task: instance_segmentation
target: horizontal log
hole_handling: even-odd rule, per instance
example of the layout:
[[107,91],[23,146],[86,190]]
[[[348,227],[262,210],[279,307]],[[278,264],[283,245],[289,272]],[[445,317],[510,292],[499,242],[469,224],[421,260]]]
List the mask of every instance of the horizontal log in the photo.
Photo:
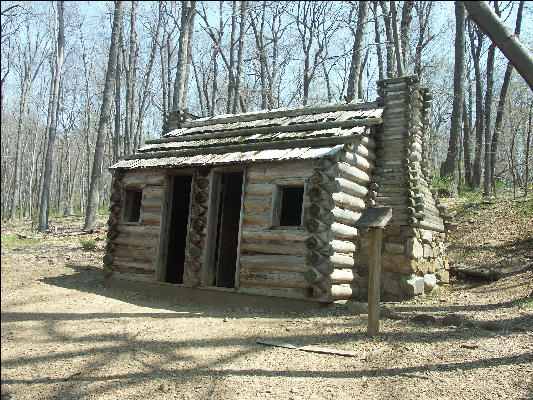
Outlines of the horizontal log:
[[331,263],[333,264],[334,268],[339,269],[349,268],[353,268],[355,262],[353,257],[347,254],[343,253],[334,253],[330,258]]
[[240,278],[240,282],[241,286],[252,287],[270,287],[293,288],[304,288],[308,286],[308,283],[302,273],[292,272],[254,272],[256,271],[245,272],[241,271]]
[[356,248],[355,244],[353,242],[340,240],[333,240],[332,242],[331,240],[331,245],[334,252],[339,253],[346,253],[351,255],[355,252]]
[[112,269],[115,273],[124,274],[140,275],[147,276],[145,275],[153,276],[155,272],[155,270],[148,270],[134,266],[133,266],[112,265]]
[[254,241],[262,241],[260,240],[270,241],[274,240],[290,242],[305,242],[309,238],[310,234],[304,230],[300,230],[294,229],[295,230],[282,229],[264,230],[242,229],[242,236],[243,240]]
[[358,233],[357,229],[350,226],[335,222],[331,225],[331,229],[336,240],[337,239],[346,239],[353,240],[357,237]]
[[147,198],[143,199],[142,204],[143,210],[148,211],[156,211],[160,210],[162,206],[162,202],[160,198]]
[[245,212],[269,212],[271,208],[272,204],[272,198],[264,196],[265,197],[251,197],[247,196],[244,201],[244,208]]
[[245,212],[243,216],[243,225],[248,228],[251,227],[259,227],[266,228],[270,226],[270,218],[271,220],[270,212],[257,212],[253,213],[249,212]]
[[304,242],[297,242],[275,241],[266,242],[264,241],[255,241],[243,240],[241,244],[241,251],[244,253],[251,253],[274,254],[293,255],[304,256],[307,252],[307,248]]
[[132,259],[124,257],[117,257],[119,256],[115,257],[114,264],[126,267],[133,267],[141,269],[144,269],[148,271],[155,271],[155,262],[149,261],[140,261],[142,260],[133,261]]
[[241,271],[245,270],[252,271],[276,271],[297,272],[302,273],[307,271],[308,267],[303,256],[272,254],[265,255],[261,254],[242,254],[240,258]]
[[152,237],[148,237],[125,235],[121,234],[113,241],[116,245],[125,246],[139,247],[144,248],[149,248],[153,249],[156,248],[159,242],[158,239]]
[[340,187],[340,191],[359,198],[364,199],[368,191],[367,187],[347,179],[340,177],[336,179],[338,180]]
[[130,172],[126,173],[122,181],[124,186],[130,186],[153,185],[163,185],[165,177],[164,173],[162,171],[158,173],[144,173]]
[[116,229],[120,234],[124,234],[144,237],[151,238],[159,238],[160,234],[160,228],[155,226],[131,225],[119,224]]
[[133,260],[139,260],[150,261],[154,262],[156,258],[156,254],[155,249],[137,248],[133,247],[119,246],[115,250],[115,256],[118,257],[125,258]]
[[141,213],[141,217],[140,219],[142,224],[144,225],[148,225],[157,226],[160,224],[161,216],[161,212],[154,212],[144,211]]
[[361,217],[361,213],[348,210],[336,207],[332,211],[334,217],[336,222],[339,222],[350,226],[354,226],[357,220]]
[[362,185],[364,185],[370,181],[370,174],[352,165],[342,162],[338,162],[339,172],[339,176]]
[[431,222],[424,220],[422,220],[417,222],[415,226],[416,226],[423,229],[431,230],[439,232],[445,232],[445,228],[443,223],[440,224]]
[[359,290],[356,285],[338,284],[333,284],[330,289],[331,297],[336,300],[355,298],[357,298],[359,294]]
[[351,269],[335,269],[331,275],[330,276],[330,277],[332,284],[348,284],[357,282],[360,276]]
[[342,193],[334,193],[332,196],[336,206],[356,212],[360,212],[365,208],[365,204],[363,199],[340,192]]
[[376,143],[373,136],[365,134],[363,134],[358,144],[356,144],[356,147],[359,143],[361,144],[368,148],[370,150],[374,150],[376,147]]
[[161,199],[163,195],[164,187],[162,186],[145,186],[143,190],[143,200],[146,200],[147,198],[156,199]]
[[282,163],[270,164],[262,166],[252,166],[248,167],[247,180],[250,183],[263,183],[272,182],[277,179],[290,178],[301,178],[307,176],[311,176],[313,172],[313,167],[310,161],[296,161],[298,162]]
[[246,197],[262,197],[266,196],[271,197],[274,189],[276,185],[272,183],[252,183],[248,182],[245,188]]
[[326,232],[330,230],[330,225],[323,222],[319,219],[315,218],[310,218],[306,223],[306,227],[309,232],[314,235],[314,234]]
[[344,162],[357,168],[363,171],[368,173],[374,167],[374,163],[363,157],[354,153],[350,152],[342,152],[339,157],[339,162]]
[[371,149],[366,146],[361,142],[356,145],[352,151],[356,154],[360,156],[365,158],[370,161],[374,161],[376,157],[374,149]]

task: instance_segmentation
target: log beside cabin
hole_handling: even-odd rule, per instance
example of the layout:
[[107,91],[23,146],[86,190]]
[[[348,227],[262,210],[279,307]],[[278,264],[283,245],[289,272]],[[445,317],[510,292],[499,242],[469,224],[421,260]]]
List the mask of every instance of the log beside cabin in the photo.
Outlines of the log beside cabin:
[[427,169],[428,115],[432,100],[428,90],[419,88],[417,76],[380,80],[377,102],[361,103],[357,102],[244,113],[185,121],[182,114],[170,113],[165,120],[165,132],[161,139],[150,140],[134,154],[112,165],[113,179],[104,272],[109,281],[124,279],[141,281],[147,284],[167,284],[199,289],[206,289],[325,302],[366,296],[369,233],[354,227],[364,209],[375,206],[393,207],[393,216],[383,235],[383,255],[382,292],[387,297],[407,297],[420,294],[418,281],[433,273],[439,283],[446,283],[449,276],[444,243],[450,220],[442,217],[442,208],[432,194]]

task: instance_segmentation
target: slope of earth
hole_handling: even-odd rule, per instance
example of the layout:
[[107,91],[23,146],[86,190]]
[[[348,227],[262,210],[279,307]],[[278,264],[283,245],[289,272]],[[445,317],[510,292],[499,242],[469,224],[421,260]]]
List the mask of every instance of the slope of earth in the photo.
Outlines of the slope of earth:
[[[101,260],[105,243],[105,231],[81,235],[62,235],[67,231],[79,230],[83,219],[74,217],[53,219],[58,231],[45,236],[30,232],[25,221],[2,225],[1,296],[2,318],[1,341],[1,361],[2,399],[348,399],[359,398],[382,399],[530,399],[533,395],[533,303],[530,294],[533,289],[533,235],[532,200],[519,202],[507,199],[493,204],[451,202],[460,229],[452,234],[449,249],[450,263],[473,268],[497,266],[503,270],[502,278],[494,283],[454,278],[450,287],[410,301],[384,304],[389,308],[380,324],[381,336],[373,340],[366,337],[366,314],[349,314],[346,304],[335,304],[327,308],[296,313],[283,310],[263,310],[251,307],[231,308],[222,305],[202,305],[180,298],[156,300],[139,293],[107,289],[102,282]],[[259,345],[258,338],[298,345],[313,345],[354,352],[354,358]]]

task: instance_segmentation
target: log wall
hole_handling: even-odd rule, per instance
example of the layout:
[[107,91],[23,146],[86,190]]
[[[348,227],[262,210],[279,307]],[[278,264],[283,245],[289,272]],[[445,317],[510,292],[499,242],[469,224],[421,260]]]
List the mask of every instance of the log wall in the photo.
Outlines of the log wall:
[[[161,207],[163,195],[164,173],[160,170],[130,171],[116,170],[114,172],[108,226],[106,253],[104,257],[104,273],[107,277],[114,273],[155,278],[156,262],[160,237]],[[123,197],[126,190],[142,190],[142,197],[139,222],[123,222]]]
[[[313,172],[312,162],[308,160],[281,163],[253,164],[248,166],[246,174],[246,183],[244,191],[243,219],[241,241],[241,250],[239,262],[239,291],[248,293],[263,294],[296,298],[303,298],[307,284],[303,274],[307,271],[306,256],[307,249],[305,242],[310,236],[303,226],[286,228],[272,227],[274,210],[277,204],[277,197],[278,185],[306,185],[306,180]],[[304,203],[309,204],[308,197],[304,192]]]

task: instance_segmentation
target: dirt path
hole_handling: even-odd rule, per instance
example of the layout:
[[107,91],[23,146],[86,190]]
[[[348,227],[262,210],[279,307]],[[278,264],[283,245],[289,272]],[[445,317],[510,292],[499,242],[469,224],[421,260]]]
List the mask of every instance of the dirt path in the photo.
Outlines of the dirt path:
[[[2,227],[1,293],[2,297],[1,361],[2,399],[353,399],[357,398],[376,399],[528,399],[533,397],[533,302],[529,295],[533,289],[533,223],[521,205],[506,202],[459,208],[460,230],[454,234],[449,253],[453,261],[472,266],[497,265],[503,269],[503,278],[495,283],[454,282],[451,290],[405,302],[388,304],[402,320],[383,319],[379,341],[365,337],[366,315],[349,315],[344,304],[336,304],[325,310],[301,313],[201,306],[181,300],[156,301],[137,293],[107,289],[102,285],[101,268],[105,232],[81,236],[95,241],[97,250],[83,251],[78,237],[50,237],[39,240],[15,238],[9,234],[26,231],[23,225]],[[257,338],[355,351],[356,358],[311,353],[256,344]],[[409,318],[422,314],[436,317],[436,322],[417,324]],[[81,225],[81,219],[67,218],[55,222],[67,226]],[[449,313],[454,313],[456,326],[442,320]]]

